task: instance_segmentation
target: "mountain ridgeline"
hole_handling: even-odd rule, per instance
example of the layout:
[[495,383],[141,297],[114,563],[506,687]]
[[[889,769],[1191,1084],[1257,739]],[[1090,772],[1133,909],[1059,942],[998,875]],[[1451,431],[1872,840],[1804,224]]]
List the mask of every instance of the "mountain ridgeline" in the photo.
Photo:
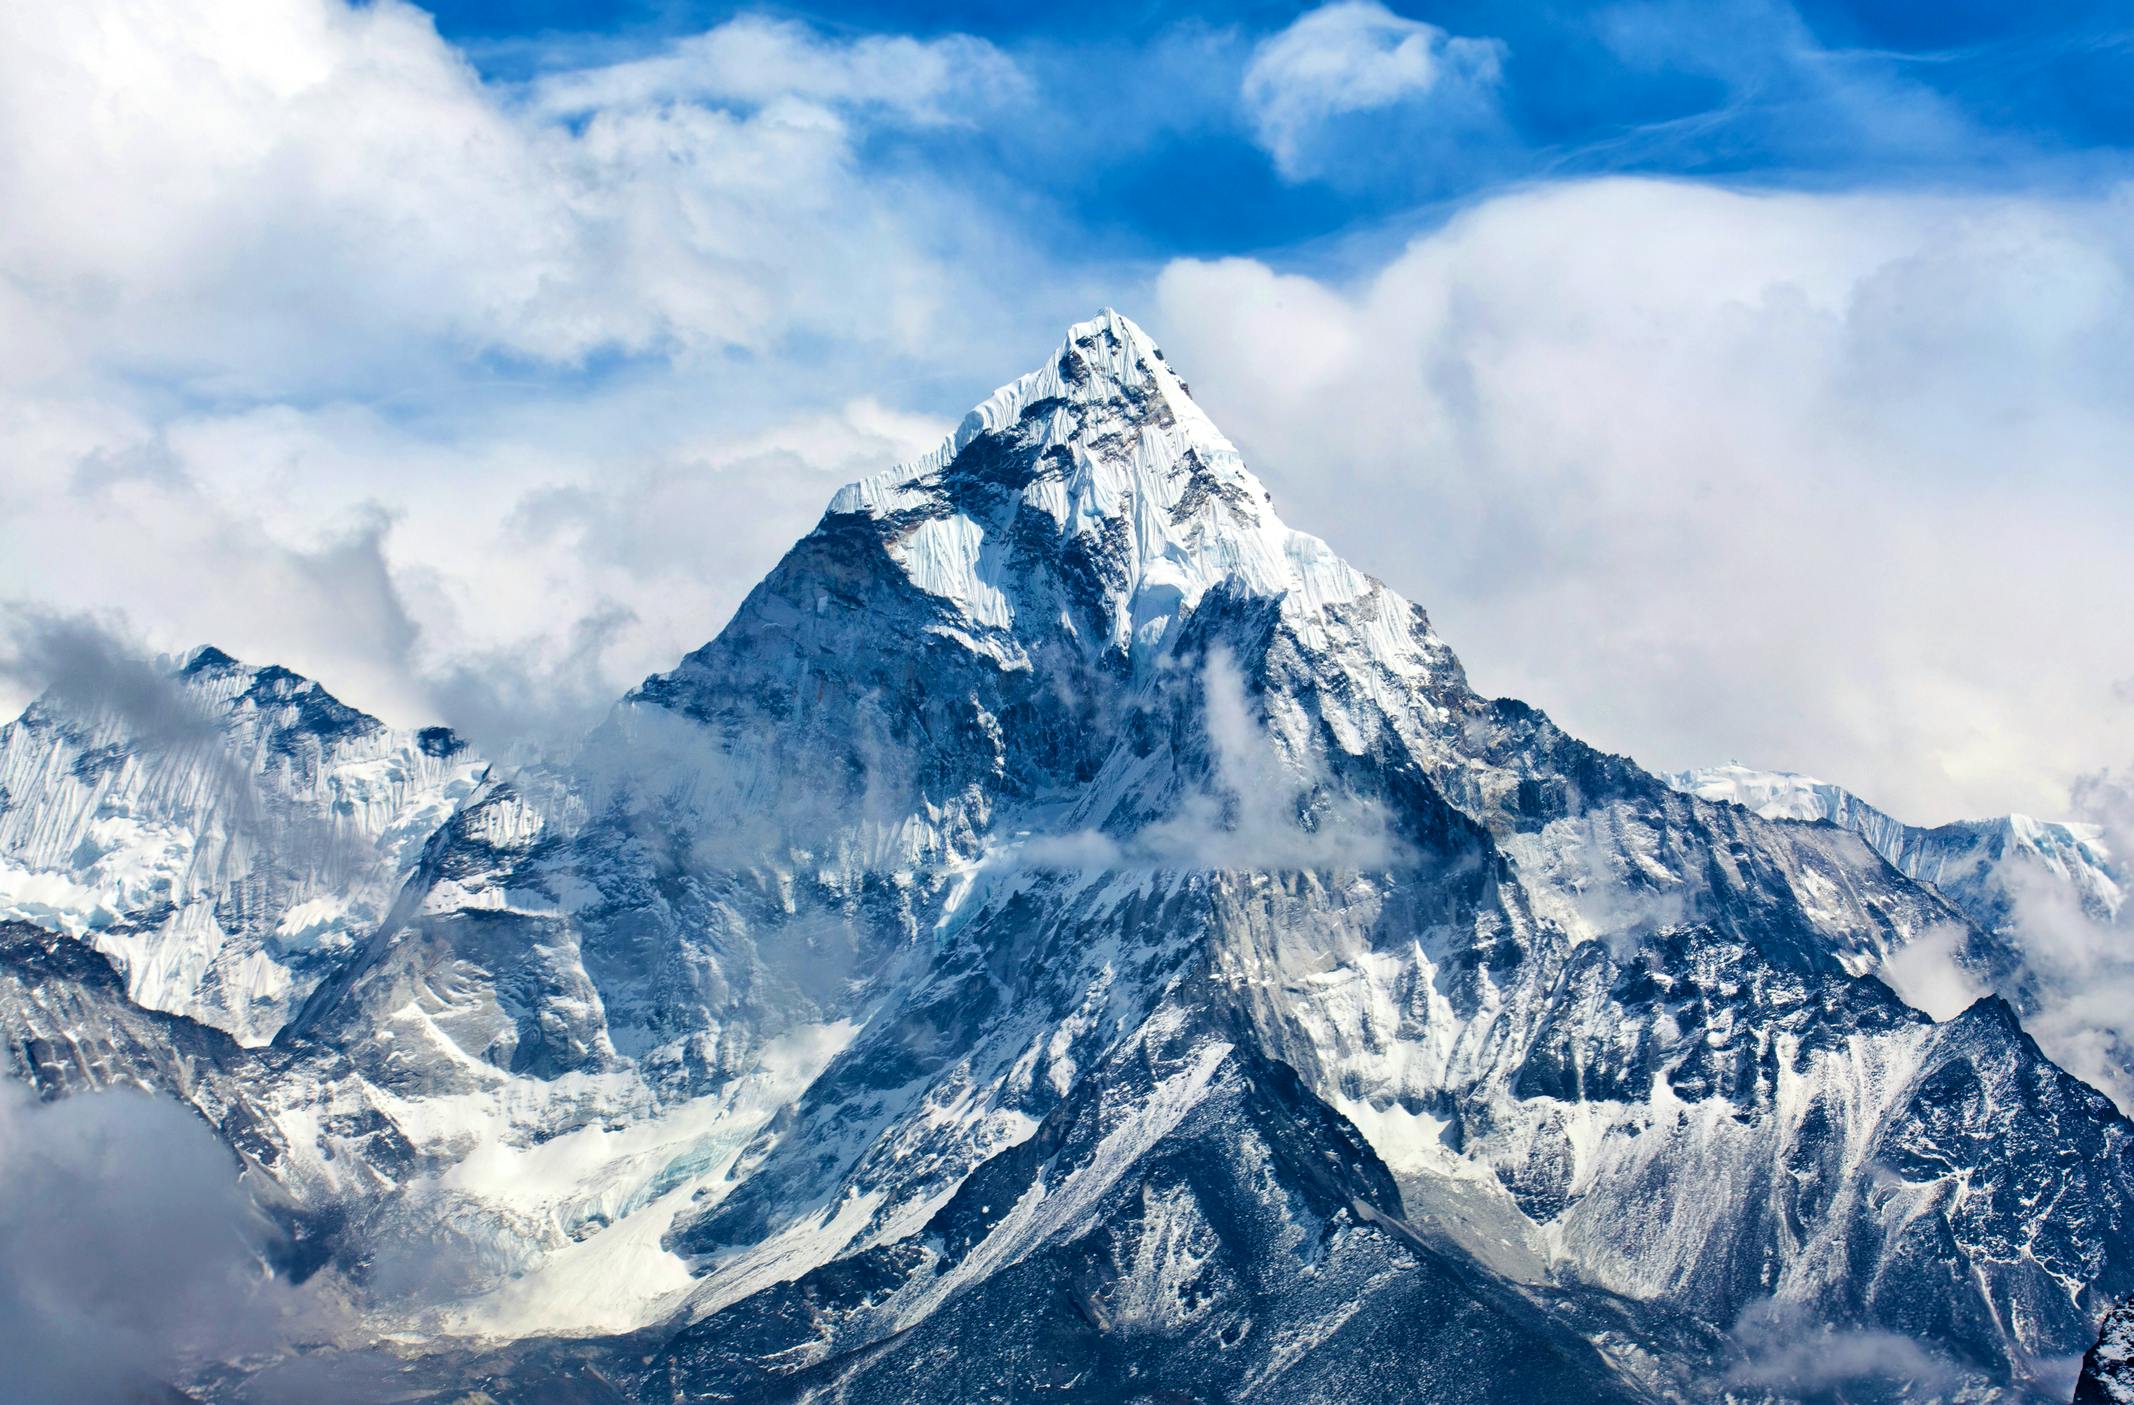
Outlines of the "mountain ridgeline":
[[[574,754],[504,773],[325,708],[273,715],[281,761],[244,766],[253,794],[326,798],[360,751],[369,807],[265,827],[253,866],[194,864],[163,890],[247,918],[191,927],[121,903],[102,925],[31,909],[0,943],[0,1048],[46,1097],[137,1083],[188,1101],[226,1138],[277,1225],[276,1261],[339,1295],[354,1325],[300,1353],[325,1370],[346,1347],[391,1336],[397,1399],[678,1400],[1514,1401],[2064,1399],[2110,1305],[2134,1293],[2134,1125],[2046,1056],[1996,995],[1936,1023],[1870,974],[1893,955],[1972,920],[1840,825],[1790,823],[1696,796],[1568,736],[1532,706],[1478,695],[1422,610],[1280,521],[1267,494],[1140,328],[1108,311],[971,413],[936,454],[848,488],[706,646],[629,694]],[[254,756],[252,712],[172,744],[40,709],[0,738],[8,788],[0,823],[19,891],[82,880],[63,845],[14,838],[149,814],[174,756]],[[185,813],[190,835],[238,836],[258,806],[218,790]],[[297,943],[323,874],[345,876],[345,938]],[[275,961],[288,981],[148,981],[167,950],[208,973]],[[204,1398],[245,1399],[247,1370],[205,1367],[179,1385]],[[111,770],[82,792],[41,780],[95,752]],[[313,829],[336,836],[332,864],[287,852]]]
[[1886,958],[1878,972],[1920,1007],[1945,1015],[1989,990],[2011,1001],[2050,1057],[2113,1097],[2123,1111],[2134,1109],[2134,915],[2124,902],[2127,876],[2102,825],[2043,821],[2019,814],[1926,827],[1905,824],[1835,785],[1804,776],[1729,765],[1666,775],[1670,784],[1706,799],[1742,805],[1769,819],[1831,823],[1857,833],[1895,868],[1938,892],[1969,921],[1969,928],[1949,928]]

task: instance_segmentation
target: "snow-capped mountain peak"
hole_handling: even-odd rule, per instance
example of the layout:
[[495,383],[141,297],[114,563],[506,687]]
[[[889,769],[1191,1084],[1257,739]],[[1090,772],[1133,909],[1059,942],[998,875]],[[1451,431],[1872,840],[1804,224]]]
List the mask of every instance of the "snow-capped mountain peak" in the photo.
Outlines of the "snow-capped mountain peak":
[[1006,566],[1006,535],[1050,522],[1055,553],[1101,586],[1102,644],[1132,652],[1153,646],[1217,584],[1230,581],[1255,596],[1292,596],[1306,608],[1352,601],[1383,588],[1349,566],[1319,539],[1290,529],[1277,517],[1270,495],[1143,330],[1108,308],[1095,318],[1075,325],[1048,364],[1001,388],[969,413],[939,449],[909,464],[842,489],[828,510],[900,521],[890,552],[919,588],[955,602],[976,629],[1015,633],[1021,616],[1034,609],[1058,616],[1058,602],[1030,599]]
[[1733,761],[1723,765],[1662,774],[1664,779],[1677,788],[1711,801],[1734,803],[1765,817],[1809,821],[1830,819],[1847,802],[1857,800],[1850,793],[1817,778],[1793,772],[1755,769]]
[[[1131,400],[1148,409],[1147,420],[1167,420],[1178,444],[1166,457],[1174,463],[1186,446],[1203,450],[1242,484],[1258,488],[1232,444],[1194,402],[1184,381],[1169,365],[1152,339],[1136,323],[1107,307],[1094,318],[1072,325],[1060,347],[1046,364],[1001,387],[965,415],[953,432],[932,452],[844,488],[831,503],[831,512],[869,510],[896,505],[896,489],[940,475],[973,441],[983,436],[1018,429],[1035,409],[1064,411],[1077,407],[1105,407]],[[1040,418],[1041,448],[1065,447],[1074,443],[1074,419],[1048,413]]]

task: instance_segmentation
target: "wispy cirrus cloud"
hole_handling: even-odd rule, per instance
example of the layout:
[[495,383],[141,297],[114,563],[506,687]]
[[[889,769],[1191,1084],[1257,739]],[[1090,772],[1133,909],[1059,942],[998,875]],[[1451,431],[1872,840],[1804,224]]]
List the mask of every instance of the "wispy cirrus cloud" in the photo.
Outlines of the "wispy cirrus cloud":
[[862,107],[913,122],[975,124],[1028,93],[1028,82],[1014,60],[991,42],[963,33],[927,39],[891,34],[831,40],[797,22],[744,14],[703,33],[683,36],[645,57],[544,75],[531,84],[531,103],[544,114],[575,115],[622,107],[679,102],[766,104],[797,99],[842,107]]

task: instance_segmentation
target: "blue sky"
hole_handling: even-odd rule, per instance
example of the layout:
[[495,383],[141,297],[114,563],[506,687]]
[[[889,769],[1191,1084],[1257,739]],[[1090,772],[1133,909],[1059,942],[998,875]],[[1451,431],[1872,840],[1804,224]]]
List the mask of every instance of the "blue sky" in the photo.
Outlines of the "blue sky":
[[[1130,254],[1263,252],[1356,237],[1359,225],[1411,224],[1506,183],[1621,172],[1805,186],[2073,183],[2093,178],[2134,143],[2134,14],[2104,0],[2037,6],[1969,0],[1949,4],[1635,0],[1617,4],[1454,3],[1387,7],[1397,17],[1503,45],[1503,67],[1484,116],[1462,125],[1452,150],[1407,125],[1426,95],[1372,106],[1344,134],[1351,149],[1306,180],[1283,179],[1235,99],[1254,48],[1311,7],[1270,3],[1198,9],[1156,5],[874,5],[750,8],[682,4],[440,3],[437,26],[493,78],[511,82],[597,54],[643,54],[746,13],[780,15],[832,35],[973,33],[1002,48],[1033,78],[1027,117],[941,136],[926,156],[984,172],[1056,212],[1063,239],[1100,235]],[[1090,112],[1080,94],[1127,86],[1141,90],[1113,111]]]
[[1484,688],[1534,700],[1598,743],[1666,768],[1734,758],[1837,778],[1909,818],[2074,807],[2077,783],[2134,763],[2134,409],[2134,23],[2124,5],[1637,0],[1611,4],[1261,5],[1200,12],[1143,4],[796,7],[316,0],[86,0],[0,21],[0,569],[0,707],[36,690],[36,621],[88,614],[142,648],[221,647],[304,670],[399,721],[446,719],[486,737],[567,736],[630,684],[704,641],[842,482],[926,449],[966,406],[1048,354],[1067,323],[1114,304],[1148,326],[1298,524],[1424,604]]

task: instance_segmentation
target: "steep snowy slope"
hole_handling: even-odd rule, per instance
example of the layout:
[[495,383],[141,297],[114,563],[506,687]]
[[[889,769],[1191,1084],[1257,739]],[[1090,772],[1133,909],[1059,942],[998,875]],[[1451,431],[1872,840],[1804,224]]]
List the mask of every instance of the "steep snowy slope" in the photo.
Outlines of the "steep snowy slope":
[[1904,824],[1835,785],[1786,772],[1762,772],[1733,764],[1665,775],[1670,785],[1708,800],[1733,803],[1769,818],[1827,822],[1859,834],[1900,872],[1934,888],[1989,939],[1981,943],[1956,932],[1937,933],[1884,968],[1886,977],[1922,1008],[1952,1005],[1990,988],[2011,1000],[2052,1058],[2112,1095],[2122,1110],[2134,1109],[2134,1010],[2125,1007],[2134,989],[2134,933],[2124,925],[2125,874],[2100,826],[2042,821],[2018,814],[1926,828]]
[[148,1007],[192,1016],[252,1044],[265,1043],[326,971],[381,920],[423,845],[479,777],[483,768],[442,728],[404,734],[340,703],[315,683],[278,668],[250,668],[213,649],[200,649],[165,679],[151,680],[154,695],[81,709],[48,696],[0,731],[0,915],[32,921],[89,941],[119,964],[133,999]]
[[[963,1396],[1308,1400],[1623,1399],[1790,1391],[1736,1324],[1909,1339],[1974,1396],[2063,1400],[2105,1305],[2134,1290],[2134,1126],[2044,1057],[1997,1000],[1936,1025],[1866,973],[1963,916],[1841,828],[1782,823],[1691,796],[1568,737],[1532,707],[1477,696],[1422,611],[1290,527],[1145,334],[1113,313],[1075,327],[1049,364],[994,394],[930,458],[846,489],[710,644],[626,697],[576,757],[485,782],[425,845],[402,897],[239,1081],[276,1154],[257,1171],[299,1215],[332,1212],[328,1267],[375,1323],[460,1337],[407,1370],[438,1398],[795,1399],[922,1401]],[[35,981],[0,997],[34,1022]]]
[[675,1335],[648,1364],[645,1379],[748,1381],[769,1399],[829,1390],[848,1400],[1031,1398],[1056,1390],[1082,1398],[1121,1399],[1160,1389],[1181,1397],[1416,1401],[1627,1400],[1638,1396],[1569,1324],[1404,1227],[1395,1182],[1351,1126],[1300,1086],[1294,1074],[1185,1007],[1222,1006],[1220,999],[1167,1005],[1112,1051],[1017,1147],[985,1164],[915,1233],[762,1292]]

